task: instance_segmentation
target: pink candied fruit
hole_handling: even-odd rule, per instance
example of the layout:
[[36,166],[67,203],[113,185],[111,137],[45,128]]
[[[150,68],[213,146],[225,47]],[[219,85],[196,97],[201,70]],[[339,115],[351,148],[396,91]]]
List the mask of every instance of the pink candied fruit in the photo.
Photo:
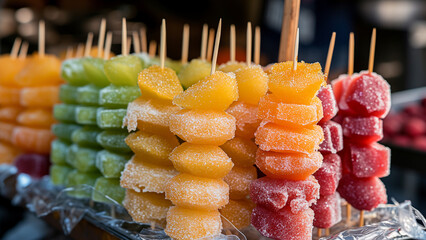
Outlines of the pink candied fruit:
[[382,125],[382,120],[377,117],[345,117],[342,124],[344,138],[345,137],[349,138],[351,142],[355,142],[365,144],[369,144],[381,140],[383,136]]
[[365,210],[370,211],[377,207],[379,204],[383,204],[387,203],[387,197],[386,190],[385,186],[380,179],[376,177],[364,178],[358,178],[350,174],[345,174],[342,178],[339,183],[338,191],[342,198],[343,198],[350,204],[355,208],[359,210]]
[[358,75],[359,74],[354,74],[351,76],[344,74],[345,75],[341,75],[336,79],[332,81],[332,87],[333,91],[339,110],[339,115],[342,114],[347,115],[351,115],[356,114],[350,108],[347,104],[346,100],[347,98],[348,92],[347,90],[351,83]]
[[398,134],[401,130],[406,119],[405,119],[403,114],[390,113],[383,121],[383,130],[385,135],[390,136],[388,135],[392,136]]
[[343,148],[343,136],[342,129],[341,125],[333,121],[329,121],[324,123],[320,124],[323,130],[324,134],[324,140],[319,146],[319,150],[323,153],[336,153],[342,150]]
[[252,213],[252,218],[251,222],[254,227],[264,236],[275,239],[280,240],[303,240],[312,239],[312,225],[314,217],[314,212],[309,208],[296,214],[292,213],[292,211],[288,208],[284,208],[276,212],[270,210],[261,206],[257,206]]
[[14,164],[17,168],[19,173],[25,173],[35,178],[40,178],[44,176],[49,174],[50,161],[48,155],[34,154],[21,154],[15,158]]
[[409,119],[408,118],[403,130],[406,134],[407,134],[412,137],[415,137],[420,136],[426,133],[426,121],[418,117],[413,117]]
[[290,207],[292,213],[296,214],[309,208],[314,203],[319,196],[319,192],[320,186],[317,181],[312,175],[305,180],[301,181],[292,181],[280,179],[274,179],[267,177],[263,177],[252,181],[250,188],[250,196],[254,203],[264,207],[273,211],[278,211],[286,206]]
[[321,100],[323,109],[323,117],[320,121],[320,123],[324,123],[330,120],[337,114],[338,110],[338,108],[337,103],[332,90],[331,85],[327,85],[327,86],[321,88],[316,96]]
[[413,144],[414,148],[415,148],[422,151],[426,151],[426,136],[421,136],[416,138],[415,138],[413,142]]
[[412,143],[412,139],[408,136],[404,135],[397,135],[392,138],[392,142],[396,145],[404,147],[410,147]]
[[375,116],[380,118],[384,118],[387,114],[389,112],[391,103],[390,100],[390,85],[379,75],[375,73],[371,73],[364,71],[350,83],[349,88],[345,91],[347,91],[347,97],[346,101],[351,110],[355,112],[359,115],[367,117],[371,116]]
[[341,202],[339,194],[337,193],[330,195],[321,195],[316,204],[311,207],[314,212],[314,217],[313,226],[320,228],[329,228],[341,221],[342,217],[341,216],[341,205],[340,207]]
[[318,171],[314,173],[314,176],[317,180],[320,186],[320,195],[331,195],[335,193],[342,175],[342,166],[340,157],[336,154],[324,154],[323,157],[323,163],[321,167]]

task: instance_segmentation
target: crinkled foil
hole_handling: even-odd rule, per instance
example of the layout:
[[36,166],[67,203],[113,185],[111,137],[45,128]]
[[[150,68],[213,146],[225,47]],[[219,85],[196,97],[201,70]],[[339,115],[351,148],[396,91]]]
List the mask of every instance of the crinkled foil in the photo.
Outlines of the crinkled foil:
[[[68,193],[77,191],[89,196],[96,190],[89,186],[83,186],[76,188],[62,188],[52,185],[48,176],[38,180],[31,179],[27,174],[18,174],[15,167],[8,165],[0,165],[0,194],[11,199],[14,204],[23,205],[40,217],[45,216],[53,212],[59,212],[61,226],[65,234],[69,234],[73,229],[83,218],[98,227],[121,239],[138,240],[147,240],[170,239],[161,228],[149,224],[134,222],[122,206],[107,196],[103,196],[108,203],[99,203],[86,198],[79,199],[71,197]],[[410,201],[398,203],[382,205],[370,212],[365,212],[365,227],[358,227],[359,212],[353,209],[351,221],[346,221],[346,216],[342,216],[343,220],[330,229],[330,235],[325,237],[318,237],[317,229],[313,229],[313,239],[328,240],[354,240],[411,239],[426,239],[426,234],[425,230],[426,220],[419,211],[412,207]],[[236,229],[225,229],[222,235],[203,238],[198,240],[267,240],[268,238],[261,236],[257,230],[250,226],[240,231]],[[342,213],[347,212],[343,208]]]

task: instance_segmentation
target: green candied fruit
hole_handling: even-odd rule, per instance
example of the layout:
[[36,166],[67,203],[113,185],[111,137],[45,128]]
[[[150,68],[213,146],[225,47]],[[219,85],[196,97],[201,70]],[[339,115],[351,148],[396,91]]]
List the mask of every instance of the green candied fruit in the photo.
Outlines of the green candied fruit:
[[103,130],[95,126],[85,126],[73,132],[71,138],[73,143],[75,143],[83,147],[99,148],[101,147],[97,141],[97,137]]
[[100,133],[97,137],[97,142],[104,148],[111,151],[123,153],[127,153],[131,152],[131,150],[127,144],[126,145],[125,138],[130,134],[125,130],[107,130]]
[[[82,173],[75,169],[71,171],[68,175],[67,183],[66,187],[77,187],[83,185],[88,185],[93,187],[97,179],[101,176],[98,172]],[[77,190],[70,191],[69,190],[68,195],[73,196],[79,198],[91,198],[92,192],[90,189],[85,190],[81,189],[75,189]]]
[[121,176],[121,172],[124,170],[125,164],[129,161],[132,156],[132,154],[120,154],[111,152],[107,150],[102,150],[98,152],[96,159],[96,165],[98,169],[102,174],[104,177],[109,178],[118,178]]
[[86,60],[82,58],[75,58],[71,59],[68,59],[62,62],[61,69],[61,77],[69,84],[75,86],[81,86],[85,85],[89,83],[87,79],[87,77],[83,67],[83,62]]
[[[182,65],[180,61],[170,60],[172,59],[167,58],[165,62],[165,66],[172,69],[173,70],[178,74],[181,70],[183,66]],[[147,67],[154,65],[161,65],[160,58],[156,57],[151,59],[149,65]]]
[[95,85],[100,87],[104,87],[110,84],[110,83],[104,71],[104,65],[106,61],[106,60],[99,58],[88,58],[83,62],[83,66],[89,81]]
[[81,172],[93,172],[97,171],[96,164],[96,155],[98,151],[97,149],[87,148],[78,146],[77,144],[72,144],[68,150],[66,158],[66,162],[77,169]]
[[182,86],[186,89],[201,80],[210,75],[211,71],[211,64],[208,62],[204,60],[196,59],[192,59],[188,64],[183,67],[179,73],[178,77]]
[[75,123],[75,119],[76,119],[75,113],[77,105],[76,105],[61,103],[62,104],[58,104],[54,105],[53,111],[53,115],[56,120],[67,123]]
[[140,58],[136,56],[132,55],[125,56],[121,55],[112,58],[105,63],[104,68],[105,73],[108,78],[110,83],[120,86],[137,86],[139,72],[142,71],[143,67],[144,67]]
[[49,173],[52,183],[55,185],[66,185],[67,183],[68,178],[68,174],[74,169],[67,165],[61,165],[53,164],[55,165],[51,165],[50,170],[50,175]]
[[77,86],[73,86],[69,84],[62,84],[60,87],[59,94],[59,98],[61,102],[69,104],[77,104],[77,91],[78,87]]
[[98,107],[84,106],[77,106],[75,112],[75,118],[77,123],[85,125],[96,125],[97,123],[96,119],[97,115],[97,111]]
[[57,124],[52,125],[52,131],[55,136],[64,141],[72,142],[71,137],[71,136],[74,131],[79,129],[82,127],[79,125],[73,124],[59,123]]
[[95,190],[92,194],[92,201],[109,203],[113,202],[105,196],[107,196],[117,202],[117,203],[121,204],[124,199],[125,195],[125,189],[120,186],[120,179],[118,178],[112,179],[108,179],[104,177],[99,177],[96,181],[94,186]]
[[105,129],[122,129],[123,121],[123,120],[126,115],[127,110],[125,109],[109,109],[99,108],[97,112],[97,123],[100,128]]
[[128,103],[129,103],[133,101],[141,95],[139,87],[129,86],[122,86],[110,85],[110,86],[103,88],[100,92],[99,101],[100,105],[109,108],[127,108]]
[[50,154],[51,162],[55,164],[62,164],[62,165],[66,164],[66,154],[68,150],[71,145],[69,142],[60,140],[61,139],[55,139],[51,144],[51,150]]
[[81,87],[78,88],[76,94],[77,102],[82,105],[94,106],[98,106],[99,104],[99,97],[101,88],[92,84],[89,84],[89,85]]

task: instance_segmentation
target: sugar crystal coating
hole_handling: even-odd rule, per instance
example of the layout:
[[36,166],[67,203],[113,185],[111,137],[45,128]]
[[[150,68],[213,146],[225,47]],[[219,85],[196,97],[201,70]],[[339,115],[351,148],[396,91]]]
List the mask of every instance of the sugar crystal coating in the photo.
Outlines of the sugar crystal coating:
[[262,70],[261,66],[257,65],[249,65],[251,66],[246,66],[239,69],[235,72],[236,78],[238,85],[239,101],[248,102],[246,103],[257,105],[261,97],[265,95],[268,90],[268,75]]
[[98,202],[112,203],[114,201],[110,201],[113,200],[116,202],[121,205],[123,200],[125,196],[125,189],[121,188],[118,178],[111,178],[99,177],[96,181],[94,185],[95,191],[92,191],[92,200]]
[[312,205],[312,209],[315,215],[313,225],[318,228],[329,228],[341,221],[342,217],[341,216],[341,202],[339,194],[337,192],[331,195],[322,195],[317,201],[317,203]]
[[147,95],[152,96],[156,98],[172,100],[175,96],[183,92],[183,89],[175,72],[171,69],[166,67],[162,68],[157,65],[153,65],[143,70],[139,73],[138,80],[138,84],[141,90],[141,93],[146,96]]
[[220,146],[227,155],[231,158],[233,163],[238,166],[245,167],[253,166],[253,165],[255,161],[257,146],[252,140],[240,137],[234,137],[234,138],[228,141],[224,144]]
[[314,173],[314,176],[317,180],[320,185],[320,195],[331,195],[335,193],[342,175],[342,164],[339,155],[335,154],[324,154],[323,164],[319,170]]
[[193,59],[186,65],[182,68],[178,75],[180,82],[183,86],[184,88],[188,88],[206,77],[210,75],[211,67],[211,63],[208,62],[204,60],[197,59]]
[[351,142],[355,142],[359,143],[368,144],[381,140],[383,136],[383,128],[382,130],[383,122],[381,119],[371,116],[373,117],[344,117],[342,125],[343,131],[343,135],[348,138],[349,138]]
[[323,111],[323,117],[320,122],[320,123],[324,123],[332,119],[337,113],[339,109],[338,108],[337,104],[331,85],[326,85],[328,86],[323,86],[319,91],[317,95],[317,97],[321,100]]
[[323,153],[336,153],[342,150],[343,148],[343,131],[341,125],[333,121],[328,121],[320,124],[323,130],[324,136],[324,140],[319,146],[319,150]]
[[352,115],[357,114],[347,105],[348,92],[347,90],[350,85],[354,79],[355,79],[360,75],[358,74],[354,74],[350,76],[344,74],[342,75],[341,75],[336,79],[331,82],[332,84],[332,88],[338,105],[339,111],[339,115],[343,114],[348,115]]
[[[250,225],[251,221],[251,215],[252,211],[255,206],[253,202],[249,199],[237,200],[232,200],[230,199],[228,204],[220,210],[222,217],[222,224],[224,229],[231,229],[235,228],[240,229],[244,228]],[[232,225],[229,223],[231,221]]]
[[254,138],[254,134],[259,125],[261,121],[257,115],[258,109],[257,105],[249,104],[241,101],[237,101],[230,105],[230,107],[225,111],[235,117],[236,121],[236,128],[235,135],[238,136],[250,139]]
[[234,73],[238,70],[246,66],[245,62],[233,62],[229,61],[229,62],[222,64],[218,67],[218,71],[221,71],[227,73],[234,72]]
[[131,156],[128,154],[124,154],[111,152],[107,150],[100,150],[96,155],[96,166],[103,176],[107,178],[120,178],[122,172],[124,168],[126,163],[130,160]]
[[172,205],[170,201],[165,198],[164,194],[160,194],[151,192],[138,192],[128,189],[126,192],[125,197],[123,201],[123,205],[132,217],[134,221],[145,223],[149,223],[156,220],[162,220],[166,218],[167,212]]
[[243,199],[250,194],[250,184],[253,180],[257,179],[257,172],[255,166],[244,167],[234,166],[230,172],[225,176],[224,180],[229,186],[229,197],[232,199]]

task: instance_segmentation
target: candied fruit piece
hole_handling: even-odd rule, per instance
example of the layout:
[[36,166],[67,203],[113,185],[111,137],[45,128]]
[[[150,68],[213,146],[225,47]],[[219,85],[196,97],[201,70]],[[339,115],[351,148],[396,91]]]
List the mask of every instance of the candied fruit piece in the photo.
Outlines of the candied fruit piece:
[[161,220],[166,218],[168,210],[173,205],[169,200],[165,199],[165,195],[156,193],[148,192],[136,192],[127,188],[123,204],[123,205],[132,217],[134,221],[145,223],[155,222],[155,220]]
[[14,128],[18,126],[17,125],[9,123],[4,122],[0,122],[0,141],[2,141],[10,143],[12,142],[12,137]]
[[78,124],[85,125],[96,125],[97,123],[97,112],[98,108],[97,107],[81,106],[77,106],[75,110],[75,119]]
[[99,127],[103,129],[122,129],[123,122],[126,115],[126,109],[109,109],[99,108],[97,109],[96,118],[96,122]]
[[76,93],[75,92],[77,104],[78,103],[87,106],[97,106],[100,104],[99,100],[100,92],[102,88],[94,85],[92,84],[88,84],[88,85],[80,87],[78,87]]
[[14,163],[15,167],[16,166],[19,173],[25,173],[29,175],[34,178],[40,178],[44,176],[49,174],[50,162],[49,157],[48,155],[44,155],[31,153],[27,153],[25,154],[21,154],[15,158]]
[[137,81],[139,72],[144,68],[142,61],[137,56],[129,55],[127,56],[121,55],[112,58],[106,61],[104,65],[104,70],[105,74],[110,82],[115,85],[122,86],[137,86]]
[[11,88],[0,86],[0,105],[8,106],[13,105],[11,106],[16,106],[20,105],[20,97],[21,89],[17,88]]
[[69,148],[71,145],[71,143],[63,141],[59,139],[57,139],[52,142],[51,147],[50,158],[52,163],[60,165],[65,165],[67,164],[66,160],[66,156]]
[[204,60],[197,59],[193,59],[186,65],[182,68],[178,75],[180,82],[186,90],[186,88],[188,88],[206,77],[210,75],[211,69],[211,63],[208,62]]
[[77,104],[77,92],[78,88],[77,86],[73,86],[69,84],[62,84],[59,88],[59,98],[61,102],[69,104]]
[[260,124],[261,120],[262,119],[258,119],[258,109],[257,105],[254,105],[239,101],[236,101],[225,111],[235,117],[236,121],[236,130],[235,135],[238,136],[250,139],[254,138],[254,134]]
[[252,65],[241,68],[235,72],[236,78],[238,85],[239,101],[243,101],[252,104],[257,105],[261,97],[262,97],[267,93],[268,89],[268,75],[262,70],[261,66],[257,65]]
[[83,62],[86,60],[82,58],[72,58],[66,60],[62,62],[61,71],[61,77],[69,84],[75,86],[81,86],[85,85],[89,83],[87,79],[87,77],[83,67]]
[[76,118],[75,113],[76,115],[76,109],[78,105],[66,104],[60,103],[62,104],[58,104],[54,105],[53,110],[53,117],[61,122],[66,123],[75,123]]
[[59,124],[54,124],[51,129],[53,134],[57,137],[64,141],[69,142],[73,141],[72,140],[72,136],[73,132],[81,128],[81,127],[82,126],[73,124],[57,123]]
[[96,167],[96,156],[98,152],[98,150],[89,148],[81,147],[76,144],[73,144],[69,147],[66,158],[66,162],[70,165],[74,167],[79,171],[82,172],[97,172],[98,170]]
[[110,179],[112,178],[99,177],[94,184],[94,191],[92,191],[92,200],[98,202],[102,202],[109,203],[113,202],[109,199],[112,199],[121,205],[123,200],[125,196],[125,189],[120,187],[119,179]]
[[230,62],[232,61],[225,63],[220,65],[217,69],[219,71],[221,71],[227,73],[234,72],[234,73],[238,70],[246,66],[245,62]]
[[34,108],[32,109],[26,109],[25,111],[21,112],[17,118],[17,122],[22,125],[30,127],[39,128],[45,128],[49,129],[53,123],[54,124],[56,122],[54,118],[51,110],[40,108]]
[[2,141],[0,141],[0,157],[1,155],[0,161],[0,165],[4,163],[5,164],[12,164],[12,163],[17,155],[18,156],[21,153],[19,148],[16,147],[12,145]]
[[127,108],[127,105],[141,95],[140,89],[136,86],[121,86],[111,85],[101,89],[99,93],[99,99],[98,101],[101,106],[108,108]]
[[156,65],[153,65],[139,73],[138,80],[138,84],[142,94],[145,96],[151,96],[155,98],[165,99],[172,100],[174,97],[183,92],[183,89],[175,72],[171,69],[166,67],[162,68]]
[[104,177],[109,178],[120,178],[121,174],[121,173],[124,169],[126,163],[130,160],[131,156],[132,155],[128,154],[114,153],[107,150],[100,150],[96,155],[96,162],[95,162],[97,169],[101,172]]
[[232,199],[243,199],[247,197],[250,193],[250,184],[253,180],[257,179],[257,171],[254,166],[246,167],[242,167],[234,166],[230,172],[225,176],[224,180],[229,186],[229,197]]
[[17,118],[22,111],[23,110],[21,107],[13,106],[1,106],[0,109],[0,121],[5,122],[9,122],[13,123],[17,121]]
[[317,180],[320,185],[320,195],[331,195],[335,193],[342,175],[342,164],[339,155],[335,154],[326,154],[322,156],[324,157],[323,162],[320,169],[314,173],[314,176]]
[[[24,87],[47,86],[58,85],[62,83],[62,79],[60,77],[61,62],[56,56],[52,55],[45,55],[43,56],[39,55],[34,55],[27,59],[27,63],[23,69],[15,76],[16,81],[20,86]],[[58,90],[58,87],[55,88]]]
[[345,137],[349,138],[351,142],[355,142],[364,144],[368,144],[379,141],[383,138],[383,133],[382,129],[383,121],[376,117],[345,117],[342,124],[343,134]]
[[342,150],[343,148],[343,133],[341,125],[333,121],[328,121],[319,125],[323,128],[324,137],[324,141],[320,144],[319,149],[322,153],[336,153]]
[[54,185],[66,185],[67,183],[68,175],[73,169],[70,167],[66,165],[51,165],[49,173],[51,180]]
[[331,85],[326,85],[321,88],[318,93],[317,96],[320,100],[322,104],[323,112],[323,117],[320,122],[320,123],[324,123],[332,119],[337,113],[339,109],[338,109],[336,100],[334,96],[333,89],[332,91]]
[[234,138],[228,141],[224,144],[220,146],[227,155],[231,158],[233,163],[237,166],[246,167],[253,166],[255,161],[257,146],[252,140],[239,137],[234,137]]
[[4,55],[0,56],[0,66],[2,66],[2,71],[0,71],[0,86],[11,87],[19,87],[19,84],[15,81],[15,77],[25,66],[27,62],[25,61],[28,59],[15,58],[17,57],[13,58],[9,55]]
[[58,103],[59,103],[59,88],[56,86],[46,86],[44,87],[27,87],[22,89],[21,92],[20,99],[20,103],[22,106],[29,107],[51,107]]
[[127,144],[126,145],[125,139],[128,135],[128,131],[118,130],[107,130],[97,135],[97,142],[104,148],[108,150],[117,152],[122,153],[129,153],[132,151],[131,150]]
[[68,178],[66,182],[67,183],[66,187],[77,187],[77,189],[71,191],[67,191],[68,195],[78,198],[90,198],[92,194],[92,191],[86,188],[84,189],[78,189],[79,186],[86,185],[93,187],[98,177],[99,178],[100,177],[99,173],[95,172],[83,173],[75,169],[68,174]]
[[89,81],[95,85],[100,87],[104,87],[110,84],[110,83],[104,71],[104,64],[107,61],[101,58],[86,58],[84,62],[83,63],[83,67],[87,77]]
[[46,154],[50,153],[51,142],[55,139],[55,137],[52,132],[48,129],[36,129],[25,127],[16,127],[13,131],[12,137],[12,141],[14,145],[22,149],[22,150],[40,154]]
[[312,205],[312,209],[315,215],[313,225],[318,228],[329,228],[341,221],[342,217],[341,216],[341,202],[339,194],[337,192],[331,195],[321,196],[317,201],[317,203]]
[[223,229],[234,229],[234,227],[238,229],[242,229],[250,225],[251,221],[251,213],[255,206],[254,203],[247,199],[241,200],[232,200],[230,199],[228,204],[220,210],[220,212],[223,218],[222,219]]

